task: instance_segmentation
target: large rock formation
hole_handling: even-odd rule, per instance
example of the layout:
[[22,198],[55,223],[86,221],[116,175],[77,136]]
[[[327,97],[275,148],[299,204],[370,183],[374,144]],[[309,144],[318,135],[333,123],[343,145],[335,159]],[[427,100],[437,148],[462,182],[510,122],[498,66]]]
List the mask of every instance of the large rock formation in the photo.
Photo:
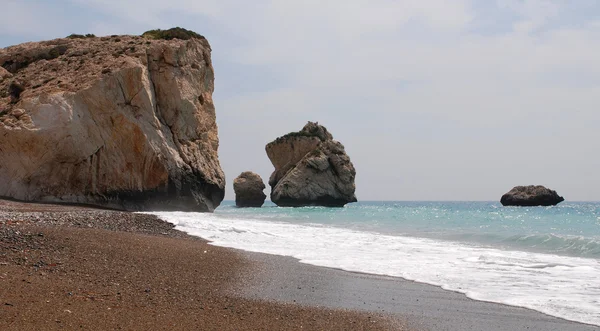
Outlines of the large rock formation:
[[356,202],[355,189],[355,169],[344,149],[343,145],[335,140],[325,127],[309,121],[300,132],[293,132],[278,138],[266,146],[266,151],[268,156],[275,168],[269,180],[271,188],[271,200],[279,206],[307,206],[314,205],[339,207],[351,202]]
[[261,177],[253,172],[247,171],[240,174],[234,181],[233,185],[236,198],[236,207],[261,207],[264,203],[266,196],[263,191],[266,187]]
[[212,99],[214,75],[210,54],[212,49],[205,38],[192,33],[189,39],[158,40],[136,36],[119,36],[105,37],[81,36],[17,45],[0,50],[0,196],[23,200],[90,204],[129,210],[180,210],[213,211],[223,199],[225,179],[218,160],[218,139],[214,105]]
[[500,201],[503,206],[552,206],[564,201],[564,198],[560,196],[553,190],[551,190],[543,186],[529,185],[531,186],[517,186],[502,196]]

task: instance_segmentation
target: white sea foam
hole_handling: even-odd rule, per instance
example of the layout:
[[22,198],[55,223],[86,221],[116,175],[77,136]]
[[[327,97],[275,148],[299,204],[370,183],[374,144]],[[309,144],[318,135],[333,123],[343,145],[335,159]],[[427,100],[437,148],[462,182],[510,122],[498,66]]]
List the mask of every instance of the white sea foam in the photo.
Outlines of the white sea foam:
[[547,314],[567,319],[600,326],[600,261],[595,259],[486,248],[451,242],[411,237],[385,235],[330,227],[282,223],[260,220],[225,218],[210,214],[170,212],[156,214],[161,218],[176,225],[177,229],[210,240],[215,245],[266,253],[296,257],[304,263],[353,271],[393,276],[440,286],[445,289],[464,293],[472,299],[495,302],[534,309]]

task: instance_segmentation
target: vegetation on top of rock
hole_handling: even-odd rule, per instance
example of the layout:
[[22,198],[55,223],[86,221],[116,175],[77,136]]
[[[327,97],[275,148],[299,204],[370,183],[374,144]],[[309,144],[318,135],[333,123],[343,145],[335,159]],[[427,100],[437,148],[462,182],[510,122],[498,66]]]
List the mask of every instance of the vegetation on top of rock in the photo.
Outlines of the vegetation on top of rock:
[[178,27],[177,27],[166,30],[156,29],[147,31],[142,34],[142,36],[151,39],[162,39],[166,40],[177,39],[188,40],[193,38],[196,39],[205,39],[205,37],[193,31]]
[[277,143],[281,143],[291,138],[300,137],[316,137],[323,141],[327,140],[332,139],[332,136],[324,126],[318,124],[318,122],[311,122],[309,121],[303,128],[302,130],[296,132],[292,132],[284,135],[278,138],[274,141],[268,144],[269,145]]
[[78,34],[72,34],[68,36],[65,38],[72,39],[81,39],[90,38],[94,38],[97,37],[93,34],[84,34],[86,35]]
[[318,137],[318,136],[310,132],[300,131],[296,132],[291,132],[282,136],[277,138],[276,140],[269,144],[277,143],[281,143],[284,142],[290,138],[301,137]]
[[333,137],[324,126],[318,124],[318,122],[311,122],[309,121],[303,128],[301,131],[309,133],[314,136],[315,136],[319,137],[322,141],[329,140],[333,139]]

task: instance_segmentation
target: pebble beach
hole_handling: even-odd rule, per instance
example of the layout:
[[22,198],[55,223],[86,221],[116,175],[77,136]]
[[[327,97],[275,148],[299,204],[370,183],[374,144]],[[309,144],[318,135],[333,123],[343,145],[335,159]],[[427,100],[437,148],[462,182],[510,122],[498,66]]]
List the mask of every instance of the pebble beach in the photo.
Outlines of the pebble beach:
[[371,312],[364,312],[249,298],[238,294],[247,279],[255,278],[257,265],[235,250],[208,245],[206,241],[173,229],[173,225],[150,215],[71,206],[24,203],[0,200],[0,330],[61,330],[78,329],[101,330],[361,330],[395,330],[404,328],[397,319]]

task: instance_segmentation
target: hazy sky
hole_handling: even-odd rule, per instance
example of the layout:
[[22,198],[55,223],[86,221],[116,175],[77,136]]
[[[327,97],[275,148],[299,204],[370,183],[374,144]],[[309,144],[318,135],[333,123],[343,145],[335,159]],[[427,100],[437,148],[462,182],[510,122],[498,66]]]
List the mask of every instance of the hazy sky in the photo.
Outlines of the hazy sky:
[[219,127],[221,164],[227,176],[226,199],[233,199],[232,180],[244,170],[257,171],[266,182],[273,169],[264,150],[265,144],[284,133],[300,130],[307,120],[320,121],[344,144],[357,170],[357,196],[359,200],[495,200],[515,185],[540,184],[550,187],[569,200],[600,200],[600,1],[594,0],[452,0],[288,0],[254,1],[234,0],[2,0],[3,17],[0,21],[0,47],[28,41],[62,37],[72,33],[117,34],[140,34],[148,29],[181,26],[205,35],[211,44],[216,77],[214,97]]

